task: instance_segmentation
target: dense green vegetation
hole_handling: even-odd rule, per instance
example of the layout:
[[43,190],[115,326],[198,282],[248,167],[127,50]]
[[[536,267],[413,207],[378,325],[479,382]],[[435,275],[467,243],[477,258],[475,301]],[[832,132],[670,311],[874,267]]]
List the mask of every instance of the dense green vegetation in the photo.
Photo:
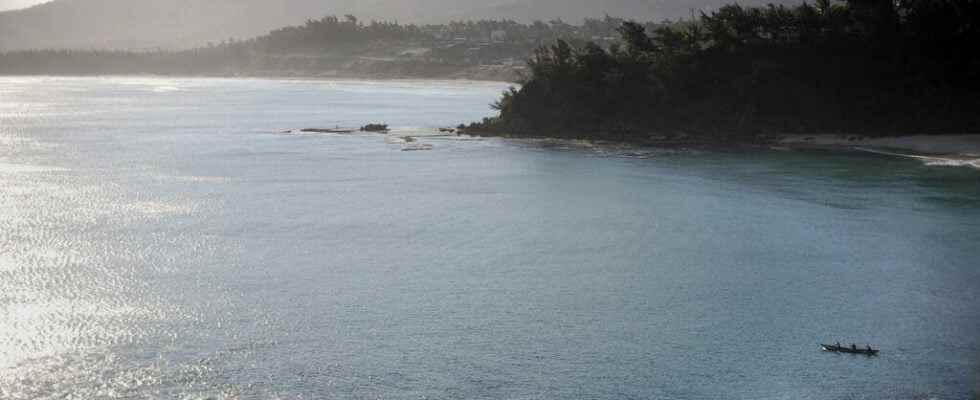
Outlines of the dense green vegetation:
[[288,73],[315,75],[327,71],[348,69],[370,74],[388,69],[401,71],[409,75],[440,76],[463,68],[482,65],[503,65],[520,66],[533,49],[557,39],[583,44],[590,40],[603,41],[614,35],[623,20],[612,18],[586,20],[583,25],[571,25],[559,20],[523,24],[512,21],[473,21],[423,26],[374,21],[365,23],[349,15],[342,18],[328,16],[318,20],[309,20],[304,25],[281,28],[263,36],[247,40],[229,40],[197,49],[174,51],[41,50],[0,53],[0,74],[62,75],[123,74],[216,75],[256,75]]
[[705,141],[756,140],[769,133],[834,132],[878,134],[933,133],[980,133],[980,19],[980,2],[973,0],[851,0],[841,4],[822,0],[811,6],[750,8],[731,5],[687,23],[650,28],[627,22],[620,27],[621,43],[606,47],[594,44],[574,45],[562,40],[537,50],[529,61],[530,73],[521,87],[505,93],[496,106],[500,115],[469,126],[468,133],[522,136],[548,136],[640,141],[667,135]]

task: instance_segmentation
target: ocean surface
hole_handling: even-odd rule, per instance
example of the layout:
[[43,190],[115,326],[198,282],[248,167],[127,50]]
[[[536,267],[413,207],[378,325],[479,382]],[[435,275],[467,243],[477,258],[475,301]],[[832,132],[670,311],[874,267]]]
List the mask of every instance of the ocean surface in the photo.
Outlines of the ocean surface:
[[[507,85],[493,83],[107,78],[0,78],[0,397],[5,399],[973,399],[978,393],[980,357],[980,170],[875,154],[836,152],[725,152],[608,148],[563,142],[423,137],[433,150],[409,152],[381,135],[299,134],[288,130],[385,122],[402,131],[451,126],[492,114],[489,105]],[[838,341],[883,349],[878,358],[824,353],[817,344]]]

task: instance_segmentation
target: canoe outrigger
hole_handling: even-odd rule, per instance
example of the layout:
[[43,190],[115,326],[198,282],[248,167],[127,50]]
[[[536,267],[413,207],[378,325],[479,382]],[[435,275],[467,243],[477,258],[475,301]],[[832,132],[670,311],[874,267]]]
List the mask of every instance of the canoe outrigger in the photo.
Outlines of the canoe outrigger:
[[835,345],[821,344],[822,350],[829,352],[841,353],[854,354],[860,354],[870,356],[877,356],[881,350],[872,349],[870,345],[863,348],[858,348],[856,345],[852,344],[851,347],[841,346],[839,343]]

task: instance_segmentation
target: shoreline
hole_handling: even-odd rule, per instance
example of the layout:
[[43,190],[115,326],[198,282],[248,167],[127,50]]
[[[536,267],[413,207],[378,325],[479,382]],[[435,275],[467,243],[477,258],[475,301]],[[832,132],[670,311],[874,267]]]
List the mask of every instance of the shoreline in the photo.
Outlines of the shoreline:
[[51,77],[78,78],[122,77],[196,78],[253,79],[322,81],[331,80],[359,80],[404,81],[412,80],[421,81],[463,81],[505,83],[512,85],[518,85],[517,79],[507,79],[514,74],[478,68],[473,68],[442,75],[415,74],[399,72],[360,73],[349,71],[333,70],[323,71],[319,73],[306,73],[302,71],[276,71],[249,73],[161,74],[152,73],[66,74],[0,74],[0,78]]
[[543,135],[539,136],[501,134],[501,133],[463,128],[459,133],[477,137],[495,137],[511,139],[552,140],[575,142],[588,142],[596,144],[629,145],[668,148],[686,147],[695,148],[729,150],[761,149],[792,150],[856,150],[905,151],[924,156],[947,156],[967,158],[980,158],[980,134],[916,134],[881,136],[872,136],[856,134],[764,134],[753,136],[734,136],[717,139],[707,139],[683,133],[672,135],[652,135],[640,140],[619,140],[593,139],[588,135],[564,137]]
[[404,76],[406,77],[383,77],[366,75],[362,76],[348,75],[329,76],[323,75],[317,76],[287,75],[174,75],[148,74],[108,74],[100,75],[90,74],[68,75],[34,74],[32,75],[0,75],[0,79],[7,78],[95,78],[100,79],[123,78],[148,78],[171,79],[208,79],[288,81],[305,82],[327,82],[331,81],[346,82],[360,82],[365,81],[392,82],[470,82],[484,84],[490,84],[494,83],[510,85],[517,85],[517,83],[490,79],[456,78],[449,77],[431,78]]
[[[571,137],[510,135],[464,128],[457,131],[457,135],[478,138],[497,138],[513,140],[541,141],[590,146],[649,148],[668,150],[682,149],[741,152],[762,150],[789,151],[823,150],[834,151],[854,151],[889,156],[918,159],[932,165],[967,166],[980,169],[980,134],[916,134],[885,136],[872,136],[856,134],[770,134],[734,137],[727,144],[717,140],[705,140],[692,135],[682,133],[671,135],[652,135],[644,140],[595,140],[584,136],[579,138]],[[515,82],[479,77],[453,76],[427,77],[413,76],[409,74],[360,74],[354,73],[308,74],[279,73],[275,74],[146,74],[79,74],[73,75],[53,74],[0,74],[0,78],[135,78],[238,79],[295,80],[304,81],[371,81],[462,82],[491,83],[516,85]]]

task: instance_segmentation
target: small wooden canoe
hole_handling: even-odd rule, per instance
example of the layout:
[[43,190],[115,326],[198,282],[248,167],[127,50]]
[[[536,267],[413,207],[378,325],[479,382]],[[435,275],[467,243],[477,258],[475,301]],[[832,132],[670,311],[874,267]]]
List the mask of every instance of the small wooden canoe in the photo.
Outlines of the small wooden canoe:
[[879,354],[880,350],[870,348],[870,347],[865,348],[851,347],[832,345],[825,344],[821,344],[822,350],[829,352],[841,353],[854,354],[860,354],[870,356],[876,356]]

